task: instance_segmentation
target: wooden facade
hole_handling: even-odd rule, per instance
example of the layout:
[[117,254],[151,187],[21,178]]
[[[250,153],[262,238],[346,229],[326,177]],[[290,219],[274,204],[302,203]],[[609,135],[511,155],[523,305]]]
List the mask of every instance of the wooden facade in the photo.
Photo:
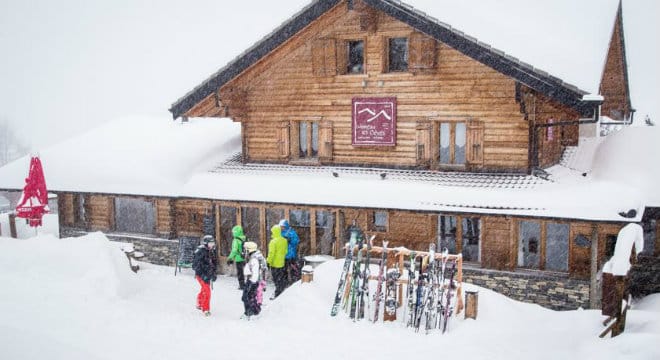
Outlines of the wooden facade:
[[[552,121],[578,120],[580,113],[521,84],[514,79],[401,22],[358,1],[352,10],[342,1],[256,64],[218,89],[184,114],[190,117],[207,117],[228,116],[243,123],[243,159],[248,162],[403,167],[466,171],[502,171],[524,173],[530,171],[530,140],[534,124]],[[397,97],[397,146],[354,147],[351,142],[351,100],[356,97]],[[456,166],[438,163],[440,123],[465,124],[467,129],[466,162]],[[546,167],[556,163],[564,146],[577,143],[577,126],[545,130],[558,133],[553,138],[539,134],[541,165]],[[409,59],[407,71],[388,71],[388,39],[403,38],[408,39]],[[308,158],[298,156],[301,122],[318,122],[318,157]],[[364,45],[364,68],[361,74],[346,73],[346,49],[348,41],[362,41]]]
[[[214,226],[212,234],[218,239],[220,257],[228,255],[231,244],[231,227],[242,224],[248,237],[259,244],[260,248],[266,249],[270,236],[270,228],[284,218],[288,219],[297,230],[301,238],[300,255],[322,254],[342,256],[341,250],[347,238],[346,230],[353,221],[369,235],[376,235],[375,246],[387,238],[390,247],[403,247],[417,251],[426,251],[431,242],[440,245],[441,217],[456,217],[458,225],[466,218],[477,219],[480,230],[478,236],[479,258],[467,259],[466,263],[486,269],[513,271],[526,268],[519,266],[518,259],[519,224],[524,221],[542,224],[553,223],[566,224],[571,230],[567,233],[568,251],[568,266],[564,272],[573,279],[588,279],[590,275],[591,257],[591,244],[581,244],[582,239],[598,239],[598,268],[607,258],[608,242],[615,238],[625,223],[599,223],[559,219],[542,219],[494,215],[426,212],[380,209],[325,207],[319,206],[302,206],[290,204],[254,203],[185,199],[174,199],[134,197],[153,203],[156,221],[154,233],[136,235],[156,238],[201,237],[205,234],[203,218],[212,214]],[[126,195],[83,195],[64,193],[59,195],[59,208],[63,227],[91,231],[116,232],[114,206],[116,198],[126,198]],[[72,198],[83,196],[88,199],[84,220],[73,220]],[[466,253],[461,248],[466,242],[465,230],[459,225],[452,232],[456,237],[456,253]],[[376,211],[385,214],[386,221],[382,228],[375,225],[374,218]],[[543,270],[545,246],[540,246],[540,267],[531,270]],[[545,244],[546,236],[542,230],[541,245]],[[306,219],[301,221],[299,214],[306,214]]]
[[[597,113],[592,104],[581,101],[584,94],[461,33],[457,33],[393,3],[374,0],[319,0],[201,85],[172,106],[174,117],[229,117],[241,124],[243,162],[320,166],[331,165],[420,169],[457,172],[527,173],[558,164],[566,146],[578,145],[578,120]],[[341,256],[347,228],[354,222],[369,235],[376,235],[375,245],[386,239],[390,246],[425,251],[431,242],[462,254],[466,264],[472,268],[527,273],[541,272],[556,274],[563,279],[589,280],[595,278],[594,258],[599,268],[608,256],[608,247],[624,223],[512,216],[498,214],[454,213],[240,201],[212,199],[164,198],[100,194],[62,193],[59,198],[60,220],[64,227],[117,232],[118,208],[132,201],[146,209],[149,228],[139,235],[170,239],[214,234],[222,258],[230,253],[232,226],[242,225],[248,238],[267,250],[271,227],[286,218],[300,235],[299,253]],[[352,105],[355,98],[396,98],[396,141],[394,146],[354,146]],[[395,67],[392,48],[406,43],[406,67]],[[616,75],[616,58],[625,54],[611,50],[606,73]],[[620,83],[619,77],[607,75],[612,83]],[[614,50],[624,44],[613,43]]]

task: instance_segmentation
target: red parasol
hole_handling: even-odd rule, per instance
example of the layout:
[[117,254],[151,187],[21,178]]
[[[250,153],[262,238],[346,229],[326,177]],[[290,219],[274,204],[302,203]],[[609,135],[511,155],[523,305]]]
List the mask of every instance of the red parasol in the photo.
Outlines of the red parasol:
[[18,217],[27,219],[30,226],[37,227],[42,225],[42,218],[44,214],[49,212],[48,205],[48,194],[42,167],[40,159],[34,155],[31,159],[28,178],[24,179],[26,183],[16,209],[16,213]]

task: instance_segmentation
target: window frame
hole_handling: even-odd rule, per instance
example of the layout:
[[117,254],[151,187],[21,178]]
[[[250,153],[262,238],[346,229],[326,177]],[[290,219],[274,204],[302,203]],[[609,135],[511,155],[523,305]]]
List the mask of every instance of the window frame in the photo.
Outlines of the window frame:
[[[572,239],[575,235],[571,230],[571,225],[569,222],[561,221],[555,221],[532,219],[519,219],[516,223],[517,234],[516,245],[517,245],[516,258],[515,264],[517,269],[535,270],[569,274],[571,271],[571,265],[573,254],[571,253]],[[551,224],[565,226],[567,227],[567,229],[565,242],[567,254],[566,269],[564,270],[548,269],[547,252],[548,254],[548,229]],[[526,222],[538,224],[539,228],[539,233],[537,247],[538,264],[535,266],[528,266],[520,265],[521,223]]]
[[[368,230],[373,232],[384,233],[389,232],[389,212],[385,210],[373,210],[369,212],[368,219]],[[378,215],[385,216],[384,225],[377,224]]]
[[[447,240],[445,236],[453,239],[453,253],[451,249],[449,253],[464,254],[464,247],[476,245],[478,247],[477,254],[477,260],[463,260],[466,262],[480,264],[482,260],[481,250],[482,252],[483,231],[482,226],[483,224],[482,217],[474,215],[470,216],[442,213],[438,214],[437,223],[438,228],[437,231],[436,248],[438,252],[444,251],[442,241]],[[476,219],[477,223],[477,229],[478,233],[476,237],[477,244],[470,243],[470,240],[474,240],[475,237],[466,238],[464,227],[466,219]],[[446,227],[442,224],[444,218],[450,218],[448,220],[450,224],[454,225],[453,229],[446,229],[443,234],[442,229]]]
[[[320,163],[319,156],[321,140],[320,142],[321,120],[319,119],[303,119],[299,120],[291,120],[290,144],[291,163]],[[302,155],[301,147],[302,143],[303,135],[301,132],[302,124],[306,124],[304,137],[307,154],[314,154],[314,126],[316,126],[316,148],[315,146],[316,154],[314,155]]]
[[[408,35],[403,36],[390,36],[386,38],[385,47],[386,48],[384,52],[385,54],[386,65],[384,68],[386,73],[392,73],[397,74],[406,73],[410,72],[410,39]],[[392,61],[392,54],[393,42],[398,40],[402,40],[405,39],[405,49],[401,63],[404,64],[401,68],[393,68],[393,64],[396,63]]]
[[[342,72],[343,75],[366,75],[366,40],[362,38],[356,38],[354,39],[349,39],[343,40],[346,51],[345,67]],[[362,46],[362,50],[360,55],[362,61],[360,65],[360,72],[357,72],[350,70],[355,66],[359,64],[352,65],[352,54],[353,56],[352,48],[352,44],[361,42]]]

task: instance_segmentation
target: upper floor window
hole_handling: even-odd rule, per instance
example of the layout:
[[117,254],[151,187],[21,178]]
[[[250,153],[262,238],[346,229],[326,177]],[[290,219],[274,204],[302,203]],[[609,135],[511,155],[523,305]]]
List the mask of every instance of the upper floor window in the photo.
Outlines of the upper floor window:
[[400,38],[389,38],[388,65],[388,72],[404,72],[408,71],[408,39],[404,37]]
[[466,162],[466,124],[463,122],[441,122],[439,128],[439,150],[438,159],[440,165],[464,165]]
[[319,125],[317,121],[300,121],[298,124],[298,138],[299,142],[298,157],[301,158],[318,158],[319,132]]
[[364,73],[364,41],[360,40],[354,41],[347,41],[348,51],[347,67],[346,72],[348,74],[360,74]]

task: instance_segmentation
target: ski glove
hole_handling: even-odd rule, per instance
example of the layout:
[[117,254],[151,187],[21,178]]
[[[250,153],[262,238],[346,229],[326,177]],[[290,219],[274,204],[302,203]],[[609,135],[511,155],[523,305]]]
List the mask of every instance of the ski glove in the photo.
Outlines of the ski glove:
[[231,266],[233,263],[233,261],[231,260],[227,260],[227,265]]

